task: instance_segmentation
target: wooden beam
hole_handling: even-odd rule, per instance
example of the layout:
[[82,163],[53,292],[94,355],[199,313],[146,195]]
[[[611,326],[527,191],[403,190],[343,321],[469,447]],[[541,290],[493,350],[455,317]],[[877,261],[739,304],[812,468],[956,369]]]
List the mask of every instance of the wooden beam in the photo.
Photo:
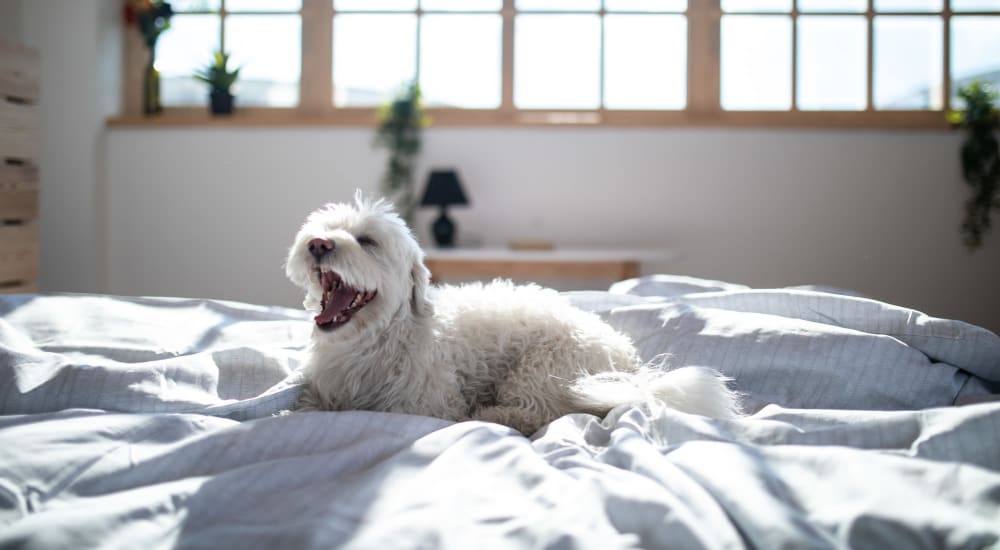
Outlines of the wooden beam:
[[689,1],[688,16],[688,68],[687,107],[690,112],[699,114],[720,112],[720,72],[721,10],[719,0]]
[[500,112],[511,113],[515,110],[514,101],[514,76],[515,50],[514,46],[515,36],[515,11],[514,0],[503,0],[503,5],[501,13],[502,19],[502,41],[501,46],[502,50],[501,67],[502,74],[501,81],[501,99]]
[[[950,128],[942,111],[797,111],[717,111],[713,112],[600,110],[596,111],[522,110],[510,113],[494,110],[428,109],[434,127],[603,127],[648,128],[668,127],[677,128],[697,127],[719,128],[732,127],[737,128],[758,127],[771,128],[917,130],[946,131]],[[306,116],[293,109],[242,108],[232,116],[213,117],[200,108],[185,109],[166,109],[162,115],[155,117],[136,116],[112,118],[107,121],[109,127],[123,128],[192,127],[366,127],[373,128],[375,124],[375,110],[370,108],[334,109],[326,116]]]
[[302,27],[300,94],[300,108],[304,115],[312,116],[329,114],[333,107],[332,101],[334,84],[332,76],[333,72],[332,50],[333,30],[333,10],[331,0],[303,0],[302,9]]

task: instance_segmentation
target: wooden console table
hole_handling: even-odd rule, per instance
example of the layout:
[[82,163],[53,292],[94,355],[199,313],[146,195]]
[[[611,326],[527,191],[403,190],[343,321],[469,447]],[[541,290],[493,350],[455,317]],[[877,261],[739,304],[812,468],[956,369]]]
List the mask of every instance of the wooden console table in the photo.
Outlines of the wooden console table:
[[668,260],[675,254],[664,250],[607,250],[572,248],[558,248],[551,250],[512,250],[504,248],[451,249],[432,249],[427,251],[425,261],[434,282],[452,278],[477,279],[490,279],[501,277],[524,280],[545,279],[599,279],[620,280],[640,276],[640,264],[644,261]]

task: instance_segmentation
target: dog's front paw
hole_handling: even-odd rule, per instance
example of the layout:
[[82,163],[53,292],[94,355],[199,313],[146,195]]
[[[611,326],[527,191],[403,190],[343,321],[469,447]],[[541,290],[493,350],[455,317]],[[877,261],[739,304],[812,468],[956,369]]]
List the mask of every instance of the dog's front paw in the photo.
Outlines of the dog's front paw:
[[295,412],[312,412],[325,410],[322,406],[319,396],[314,387],[310,384],[305,384],[301,392],[293,410]]

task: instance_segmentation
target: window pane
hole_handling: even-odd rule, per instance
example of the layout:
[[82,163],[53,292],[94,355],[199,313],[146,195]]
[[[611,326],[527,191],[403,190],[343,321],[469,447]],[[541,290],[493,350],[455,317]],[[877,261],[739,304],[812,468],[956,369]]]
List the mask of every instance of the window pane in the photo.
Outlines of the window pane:
[[171,20],[171,28],[160,36],[157,46],[156,66],[161,74],[161,101],[164,106],[204,105],[208,102],[209,89],[206,84],[194,79],[192,75],[211,63],[213,58],[213,52],[219,49],[220,17],[215,15],[189,15],[177,14]]
[[606,15],[605,20],[605,106],[614,109],[683,109],[686,103],[687,30],[686,17],[678,15]]
[[226,10],[230,12],[252,12],[256,11],[277,12],[297,12],[301,10],[301,0],[226,0]]
[[423,18],[421,30],[421,42],[420,85],[428,105],[473,108],[497,108],[501,101],[501,56],[502,22],[500,15],[428,15]]
[[727,15],[722,17],[721,28],[721,103],[725,110],[786,110],[791,104],[791,18],[783,16],[733,16]]
[[867,0],[798,0],[798,9],[802,12],[833,12],[856,13],[863,13],[867,8]]
[[597,108],[599,104],[600,82],[599,62],[601,53],[600,36],[600,18],[595,15],[521,15],[515,19],[515,33],[514,101],[517,106],[523,108]]
[[234,90],[239,105],[290,107],[298,104],[301,58],[301,18],[297,15],[232,15],[225,18],[225,49],[232,54],[230,61],[233,67],[242,67]]
[[942,90],[943,40],[941,19],[937,17],[882,16],[874,18],[874,104],[877,109],[942,109]]
[[966,16],[964,17],[953,17],[951,25],[951,59],[953,104],[958,107],[956,91],[959,87],[964,86],[976,79],[992,82],[1000,87],[1000,17],[984,17]]
[[792,7],[792,0],[721,0],[722,11],[729,12],[790,12]]
[[502,0],[423,0],[421,4],[421,9],[432,11],[436,10],[443,11],[499,11],[502,7]]
[[687,0],[605,0],[605,8],[609,11],[621,11],[682,12],[687,9]]
[[941,11],[943,7],[943,0],[875,0],[874,7],[876,11],[895,12],[930,12]]
[[1000,11],[1000,0],[952,0],[952,9],[955,11]]
[[400,11],[415,10],[417,6],[417,0],[334,0],[334,9],[342,11]]
[[416,33],[417,19],[415,15],[399,14],[354,14],[335,16],[333,34],[333,63],[334,101],[337,106],[373,106],[381,104],[395,93],[401,85],[414,79],[416,75]]
[[798,37],[797,106],[804,110],[864,110],[867,102],[866,70],[867,62],[867,19],[862,16],[801,16],[798,20]]
[[597,11],[601,6],[600,0],[516,0],[516,9],[521,10],[570,11]]
[[196,11],[218,11],[221,6],[220,0],[171,0],[170,3],[172,8],[175,12]]

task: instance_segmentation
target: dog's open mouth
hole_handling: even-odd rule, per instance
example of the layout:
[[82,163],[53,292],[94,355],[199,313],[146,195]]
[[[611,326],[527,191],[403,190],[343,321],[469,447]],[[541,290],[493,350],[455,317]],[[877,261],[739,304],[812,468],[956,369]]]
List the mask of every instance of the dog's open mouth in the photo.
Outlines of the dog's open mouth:
[[321,301],[321,311],[314,319],[317,326],[325,330],[332,330],[348,322],[351,318],[355,314],[371,301],[377,294],[377,290],[365,291],[358,290],[347,285],[335,271],[322,271],[317,269],[318,278],[323,290],[323,295]]

